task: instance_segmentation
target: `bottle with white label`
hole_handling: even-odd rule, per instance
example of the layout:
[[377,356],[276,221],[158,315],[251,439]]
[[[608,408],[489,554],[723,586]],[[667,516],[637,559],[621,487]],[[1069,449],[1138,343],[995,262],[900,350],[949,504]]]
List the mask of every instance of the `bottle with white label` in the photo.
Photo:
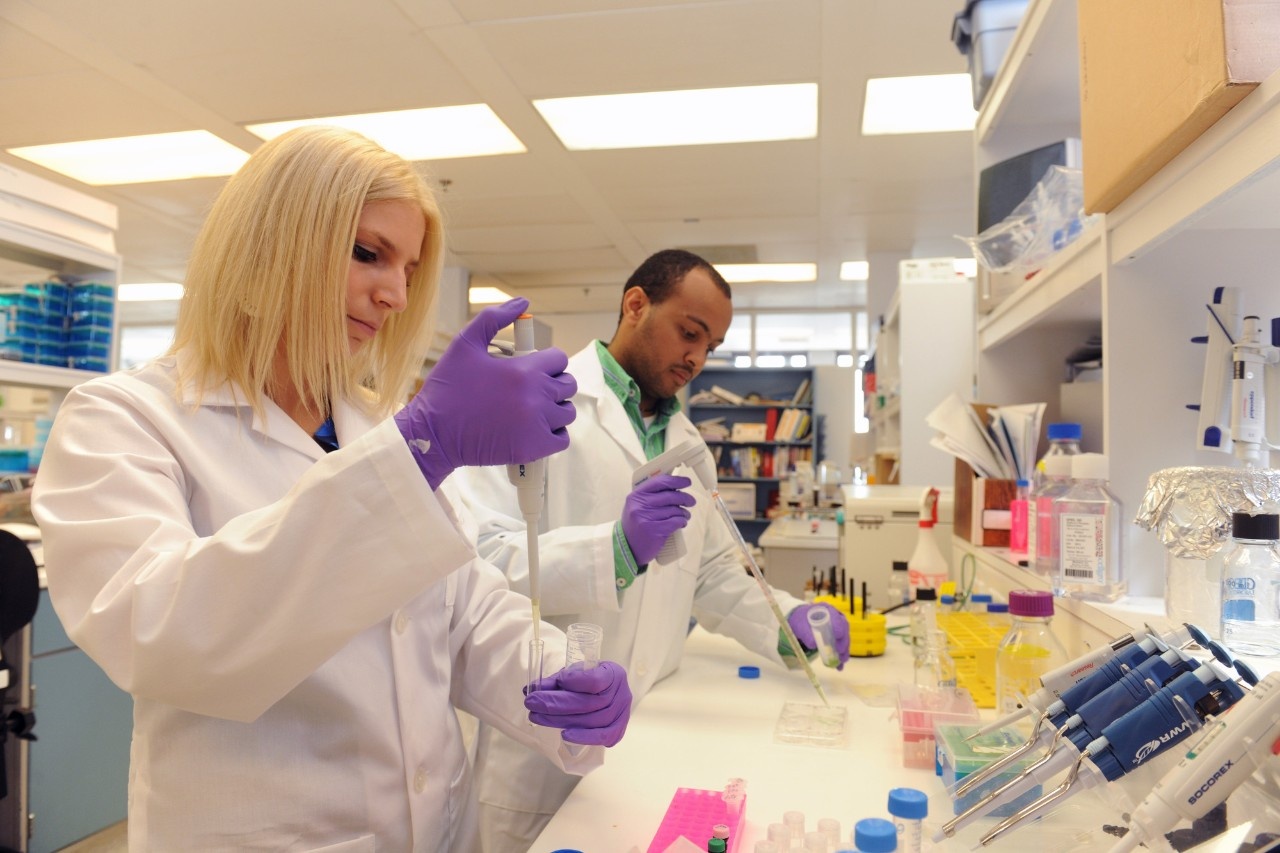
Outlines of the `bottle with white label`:
[[1028,503],[1028,561],[1031,568],[1045,578],[1052,579],[1057,570],[1058,554],[1056,527],[1053,511],[1054,501],[1069,490],[1072,484],[1071,475],[1071,466],[1074,455],[1059,454],[1045,457],[1042,482],[1033,491]]
[[1232,544],[1224,560],[1221,611],[1224,643],[1233,653],[1256,656],[1280,656],[1280,517],[1273,513],[1250,514],[1236,511],[1232,517]]
[[1072,457],[1072,487],[1055,500],[1053,509],[1058,535],[1058,564],[1054,579],[1054,592],[1060,596],[1107,602],[1115,601],[1127,592],[1125,542],[1122,528],[1123,510],[1120,501],[1108,488],[1108,459],[1104,454],[1082,453]]

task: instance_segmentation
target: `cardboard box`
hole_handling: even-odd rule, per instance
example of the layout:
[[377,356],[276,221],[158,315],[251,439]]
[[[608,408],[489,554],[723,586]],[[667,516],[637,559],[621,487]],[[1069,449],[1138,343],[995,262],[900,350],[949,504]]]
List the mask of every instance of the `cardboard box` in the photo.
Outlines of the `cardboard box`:
[[1084,169],[1084,205],[1086,213],[1110,212],[1256,87],[1259,83],[1280,67],[1280,1],[1261,0],[1078,0],[1082,130]]
[[[954,513],[954,533],[976,545],[992,547],[1009,547],[1010,530],[1006,524],[1003,529],[983,526],[984,516],[989,510],[1008,510],[1016,492],[1016,483],[1012,480],[979,477],[967,463],[957,458],[955,462]],[[994,525],[1000,516],[987,516]]]

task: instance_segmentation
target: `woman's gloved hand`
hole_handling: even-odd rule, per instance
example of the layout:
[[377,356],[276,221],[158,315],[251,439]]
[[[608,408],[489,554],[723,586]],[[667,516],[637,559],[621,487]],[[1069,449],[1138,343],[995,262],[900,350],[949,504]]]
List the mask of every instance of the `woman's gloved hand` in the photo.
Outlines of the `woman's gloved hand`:
[[649,478],[634,487],[625,501],[620,522],[623,533],[638,564],[642,566],[654,559],[670,535],[687,525],[690,515],[686,508],[694,505],[696,501],[692,495],[682,490],[688,488],[692,482],[689,478],[675,475],[661,474]]
[[807,614],[810,609],[816,607],[825,608],[829,613],[835,648],[840,660],[839,669],[843,669],[844,664],[849,660],[850,637],[848,620],[843,613],[828,604],[802,604],[791,611],[788,615],[787,620],[797,639],[805,648],[806,652],[817,651],[817,644],[813,629],[808,620]]
[[434,491],[456,467],[527,463],[566,449],[569,442],[566,426],[574,420],[577,411],[569,400],[577,391],[576,379],[564,372],[569,360],[563,351],[553,348],[513,358],[494,357],[488,353],[488,345],[498,331],[510,324],[529,306],[526,299],[518,298],[484,309],[456,336],[429,374],[420,392],[394,418],[424,476]]
[[630,715],[632,696],[624,668],[613,661],[602,661],[590,669],[564,669],[541,680],[534,691],[527,693],[524,704],[530,713],[529,718],[535,724],[562,729],[562,739],[573,743],[611,747],[620,741],[625,731]]

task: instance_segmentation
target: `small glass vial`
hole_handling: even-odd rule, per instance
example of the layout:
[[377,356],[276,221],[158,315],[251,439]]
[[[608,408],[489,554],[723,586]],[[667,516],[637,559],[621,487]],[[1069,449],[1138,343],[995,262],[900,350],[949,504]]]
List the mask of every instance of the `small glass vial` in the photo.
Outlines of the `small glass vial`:
[[892,607],[896,605],[909,603],[911,599],[911,588],[909,578],[908,566],[906,561],[893,561],[888,586],[888,593],[889,601],[887,607]]
[[926,793],[913,788],[902,787],[890,789],[888,796],[888,812],[892,816],[897,836],[897,849],[906,853],[920,853],[923,846],[923,821],[928,812],[928,799]]
[[[996,715],[1005,716],[1025,706],[1026,698],[1041,688],[1041,675],[1066,664],[1069,660],[1065,650],[1051,630],[1051,622],[1054,612],[1053,597],[1048,591],[1032,590],[1012,590],[1009,595],[1009,609],[1012,619],[1011,627],[996,649]],[[1029,731],[1030,718],[1023,718],[1026,725],[1023,731]]]
[[1268,513],[1253,515],[1236,511],[1232,516],[1232,544],[1224,558],[1222,590],[1222,638],[1225,645],[1235,654],[1268,657],[1280,655],[1280,533],[1280,515]]
[[928,587],[921,587],[916,592],[916,597],[910,609],[909,620],[909,630],[914,658],[918,660],[924,655],[928,633],[936,627],[936,608],[937,594],[935,589]]
[[894,853],[897,849],[897,832],[894,824],[887,820],[880,818],[865,818],[858,821],[855,825],[852,836],[856,852],[861,853]]
[[1108,488],[1108,459],[1104,454],[1082,453],[1072,458],[1072,486],[1053,504],[1057,522],[1059,557],[1053,588],[1057,595],[1088,600],[1110,602],[1117,600],[1127,592],[1122,504]]
[[1008,604],[1004,602],[993,602],[987,605],[985,618],[989,624],[1002,631],[1002,635],[1006,633],[1011,624],[1011,620]]
[[954,595],[944,594],[939,597],[938,613],[954,613],[957,609],[956,599]]
[[1057,570],[1058,558],[1058,542],[1056,520],[1054,513],[1056,499],[1066,493],[1072,485],[1071,470],[1073,455],[1060,454],[1046,457],[1040,482],[1032,491],[1028,505],[1028,555],[1029,567],[1044,578],[1053,578]]
[[923,690],[934,692],[954,691],[957,684],[956,666],[948,651],[945,632],[941,630],[933,630],[929,634],[924,655],[915,662],[915,685]]

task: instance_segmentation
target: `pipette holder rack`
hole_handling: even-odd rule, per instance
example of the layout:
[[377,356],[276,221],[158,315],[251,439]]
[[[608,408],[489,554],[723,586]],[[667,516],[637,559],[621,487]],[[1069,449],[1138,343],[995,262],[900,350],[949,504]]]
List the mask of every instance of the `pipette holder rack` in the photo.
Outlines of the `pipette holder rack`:
[[706,849],[707,842],[712,836],[714,827],[719,823],[728,826],[730,831],[726,853],[736,853],[745,822],[746,793],[742,792],[735,811],[725,802],[724,791],[689,788],[676,789],[657,832],[647,848],[647,853],[663,853],[682,835],[700,849]]

